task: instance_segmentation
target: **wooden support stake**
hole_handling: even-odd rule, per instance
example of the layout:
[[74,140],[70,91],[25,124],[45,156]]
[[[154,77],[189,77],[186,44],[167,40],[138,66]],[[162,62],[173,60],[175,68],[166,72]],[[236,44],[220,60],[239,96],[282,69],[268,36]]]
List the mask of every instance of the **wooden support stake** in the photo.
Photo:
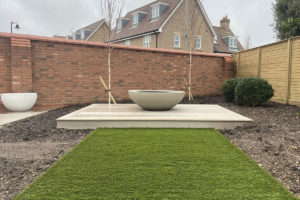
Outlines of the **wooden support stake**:
[[287,90],[286,99],[286,103],[289,104],[290,97],[291,87],[291,76],[292,60],[292,39],[289,39],[288,42],[288,58],[287,75]]
[[[110,92],[106,84],[101,76],[99,76],[100,81],[103,86],[105,90],[106,93],[107,91]],[[110,96],[112,101],[113,101],[114,104],[117,104],[112,94]]]
[[[189,86],[185,78],[184,79],[185,86],[187,91],[189,91],[191,86]],[[189,93],[190,97],[189,95],[190,100],[194,101],[192,100],[194,100],[191,90]]]

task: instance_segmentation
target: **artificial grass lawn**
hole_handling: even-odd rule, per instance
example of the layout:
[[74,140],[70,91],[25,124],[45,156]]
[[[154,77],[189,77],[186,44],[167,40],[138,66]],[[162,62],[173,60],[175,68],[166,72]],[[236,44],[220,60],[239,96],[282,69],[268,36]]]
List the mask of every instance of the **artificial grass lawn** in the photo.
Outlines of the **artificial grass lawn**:
[[166,200],[181,199],[211,199],[215,200],[258,199],[266,200],[270,199],[287,200],[296,199],[273,178],[252,161],[218,132],[212,129],[97,129],[71,151],[20,195],[16,199],[95,199],[162,199]]

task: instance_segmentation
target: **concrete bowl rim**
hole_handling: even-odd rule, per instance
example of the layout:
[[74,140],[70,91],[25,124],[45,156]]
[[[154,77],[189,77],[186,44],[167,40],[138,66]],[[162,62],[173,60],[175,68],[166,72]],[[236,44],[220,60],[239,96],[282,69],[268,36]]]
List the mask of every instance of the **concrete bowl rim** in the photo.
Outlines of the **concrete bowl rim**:
[[33,92],[29,92],[27,93],[3,93],[0,95],[25,95],[23,94],[32,95],[36,95],[38,94]]
[[151,94],[168,94],[181,93],[185,93],[185,91],[169,90],[128,90],[128,92],[140,93]]

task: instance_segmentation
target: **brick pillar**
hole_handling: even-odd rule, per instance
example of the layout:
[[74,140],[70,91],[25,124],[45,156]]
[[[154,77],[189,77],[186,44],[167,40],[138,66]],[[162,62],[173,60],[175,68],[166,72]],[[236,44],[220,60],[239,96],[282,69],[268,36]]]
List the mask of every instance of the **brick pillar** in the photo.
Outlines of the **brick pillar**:
[[224,70],[225,70],[224,73],[223,81],[225,82],[225,81],[234,77],[234,63],[233,58],[229,57],[224,57],[224,67],[225,65]]
[[31,44],[30,40],[26,39],[16,38],[11,38],[11,86],[12,92],[32,92],[32,69],[31,50]]

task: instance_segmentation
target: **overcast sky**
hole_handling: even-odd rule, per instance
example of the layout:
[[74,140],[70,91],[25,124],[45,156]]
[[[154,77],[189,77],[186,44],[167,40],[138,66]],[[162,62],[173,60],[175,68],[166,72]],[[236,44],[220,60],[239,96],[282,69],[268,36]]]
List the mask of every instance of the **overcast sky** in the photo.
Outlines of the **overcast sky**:
[[[78,29],[96,21],[100,18],[99,0],[0,0],[0,32],[10,32],[10,21],[18,22],[22,29],[14,32],[46,36],[61,35],[65,35],[70,34],[72,30]],[[219,22],[222,17],[226,15],[231,19],[231,28],[235,34],[240,37],[240,41],[244,44],[250,35],[252,47],[270,43],[276,41],[275,34],[271,25],[273,22],[272,4],[276,0],[202,0],[207,13],[213,25],[219,26]],[[153,0],[127,0],[126,7],[126,12],[148,3],[153,2]]]

